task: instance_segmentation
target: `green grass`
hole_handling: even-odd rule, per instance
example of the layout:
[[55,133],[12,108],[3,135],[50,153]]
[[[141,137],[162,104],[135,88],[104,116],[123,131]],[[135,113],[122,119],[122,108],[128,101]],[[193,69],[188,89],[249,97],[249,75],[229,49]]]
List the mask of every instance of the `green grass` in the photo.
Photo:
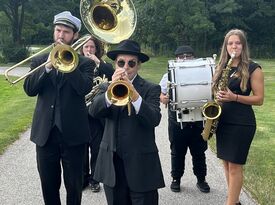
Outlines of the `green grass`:
[[0,105],[1,103],[0,110],[0,154],[3,153],[7,146],[11,144],[18,139],[20,133],[26,130],[30,126],[32,115],[34,108],[35,98],[27,97],[23,90],[22,86],[22,82],[17,85],[12,86],[5,80],[3,76],[0,76]]
[[[258,60],[263,69],[265,76],[265,100],[263,106],[254,106],[257,122],[257,131],[254,139],[252,143],[247,163],[245,167],[245,186],[259,203],[263,205],[271,205],[275,204],[275,138],[275,104],[275,92],[272,90],[275,86],[275,60]],[[18,137],[19,133],[27,129],[30,125],[35,102],[35,98],[27,97],[22,88],[22,82],[15,86],[11,86],[5,81],[3,76],[0,76],[0,101],[1,105],[0,110],[0,155],[5,150],[7,146],[15,141]],[[167,62],[168,58],[164,57],[152,57],[150,61],[143,64],[139,74],[145,78],[158,84],[162,76],[167,70]],[[215,151],[215,138],[211,138],[210,143],[211,149]]]
[[263,69],[265,76],[265,98],[263,106],[254,106],[257,122],[257,131],[254,139],[252,143],[249,155],[247,164],[245,167],[245,185],[259,202],[264,205],[271,205],[275,204],[275,137],[275,104],[274,106],[275,98],[274,88],[275,86],[275,60],[258,60]]
[[167,72],[167,68],[168,62],[167,62],[169,59],[165,57],[151,57],[149,61],[143,64],[140,70],[140,75],[144,78],[158,84],[163,75],[163,74]]

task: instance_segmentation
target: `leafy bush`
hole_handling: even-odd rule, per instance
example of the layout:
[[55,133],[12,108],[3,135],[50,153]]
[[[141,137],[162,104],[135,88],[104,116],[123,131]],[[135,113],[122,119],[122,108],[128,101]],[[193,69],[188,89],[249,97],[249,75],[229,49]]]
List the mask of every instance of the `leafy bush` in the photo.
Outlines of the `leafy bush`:
[[25,47],[27,46],[20,45],[16,45],[13,43],[7,42],[9,43],[4,44],[2,48],[2,54],[4,61],[4,63],[11,62],[18,62],[28,57],[29,53],[28,48]]

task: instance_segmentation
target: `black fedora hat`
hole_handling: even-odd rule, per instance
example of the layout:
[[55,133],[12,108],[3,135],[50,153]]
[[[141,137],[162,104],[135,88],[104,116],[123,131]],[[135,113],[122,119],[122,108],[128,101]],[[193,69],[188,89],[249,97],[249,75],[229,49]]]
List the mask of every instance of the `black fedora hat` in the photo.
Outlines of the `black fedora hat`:
[[114,50],[107,52],[107,55],[110,59],[115,60],[118,54],[128,54],[137,56],[138,58],[142,63],[147,61],[149,60],[149,56],[145,55],[147,54],[142,53],[139,45],[136,41],[130,40],[124,40],[120,42]]

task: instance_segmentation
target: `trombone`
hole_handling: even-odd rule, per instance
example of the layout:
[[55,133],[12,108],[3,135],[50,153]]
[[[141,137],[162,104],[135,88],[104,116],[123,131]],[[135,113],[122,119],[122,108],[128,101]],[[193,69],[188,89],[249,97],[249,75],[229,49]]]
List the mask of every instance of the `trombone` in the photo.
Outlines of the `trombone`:
[[[137,16],[135,8],[132,0],[80,0],[80,12],[82,21],[87,29],[91,35],[86,36],[83,37],[73,44],[71,47],[67,45],[57,45],[53,44],[49,46],[37,53],[24,60],[9,68],[5,72],[5,76],[8,82],[15,84],[30,75],[38,69],[50,62],[52,63],[55,68],[61,72],[71,72],[77,67],[78,63],[78,56],[76,52],[82,46],[89,40],[92,35],[105,43],[114,44],[118,43],[122,40],[127,39],[131,36],[135,29],[137,21]],[[53,49],[50,53],[50,58],[51,60],[44,63],[33,69],[13,82],[9,77],[9,72],[19,66],[36,56],[50,49]]]
[[[63,44],[52,44],[38,52],[18,63],[11,67],[6,70],[4,74],[6,79],[9,83],[13,85],[17,83],[38,70],[40,68],[51,62],[54,68],[61,72],[66,73],[68,73],[74,71],[77,66],[79,62],[79,58],[77,53],[76,51],[84,45],[91,37],[92,36],[88,35],[81,38],[77,41],[71,46]],[[50,55],[50,60],[47,61],[41,64],[35,68],[31,70],[17,79],[13,81],[11,80],[9,76],[9,72],[13,70],[19,66],[25,63],[33,58],[50,49],[52,49],[49,55]]]

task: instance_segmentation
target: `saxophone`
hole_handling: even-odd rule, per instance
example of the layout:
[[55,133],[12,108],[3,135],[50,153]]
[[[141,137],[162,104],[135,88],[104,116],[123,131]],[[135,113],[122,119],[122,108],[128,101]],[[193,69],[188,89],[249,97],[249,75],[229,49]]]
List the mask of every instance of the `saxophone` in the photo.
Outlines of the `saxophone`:
[[[213,102],[209,102],[204,105],[202,109],[202,113],[206,119],[204,126],[203,132],[201,134],[204,140],[206,141],[210,139],[215,133],[217,129],[218,124],[220,115],[222,110],[220,105],[214,96],[214,100]],[[229,73],[231,69],[231,65],[234,57],[235,57],[235,52],[231,53],[231,57],[228,62],[225,69],[223,69],[222,73],[221,78],[218,83],[217,90],[215,93],[219,91],[224,90],[226,89],[228,85],[228,81]]]
[[104,74],[103,77],[98,76],[94,78],[93,83],[93,87],[91,91],[85,96],[85,102],[87,107],[92,103],[93,99],[98,92],[99,92],[99,88],[100,84],[107,82],[108,82],[108,80],[105,76]]
[[108,82],[108,78],[105,77],[105,75],[104,73],[102,78],[101,76],[100,78],[99,73],[97,66],[94,70],[93,76],[94,76],[93,82],[93,86],[91,91],[85,96],[85,102],[87,107],[92,103],[93,99],[96,96],[99,91],[99,86],[103,83],[104,83]]

